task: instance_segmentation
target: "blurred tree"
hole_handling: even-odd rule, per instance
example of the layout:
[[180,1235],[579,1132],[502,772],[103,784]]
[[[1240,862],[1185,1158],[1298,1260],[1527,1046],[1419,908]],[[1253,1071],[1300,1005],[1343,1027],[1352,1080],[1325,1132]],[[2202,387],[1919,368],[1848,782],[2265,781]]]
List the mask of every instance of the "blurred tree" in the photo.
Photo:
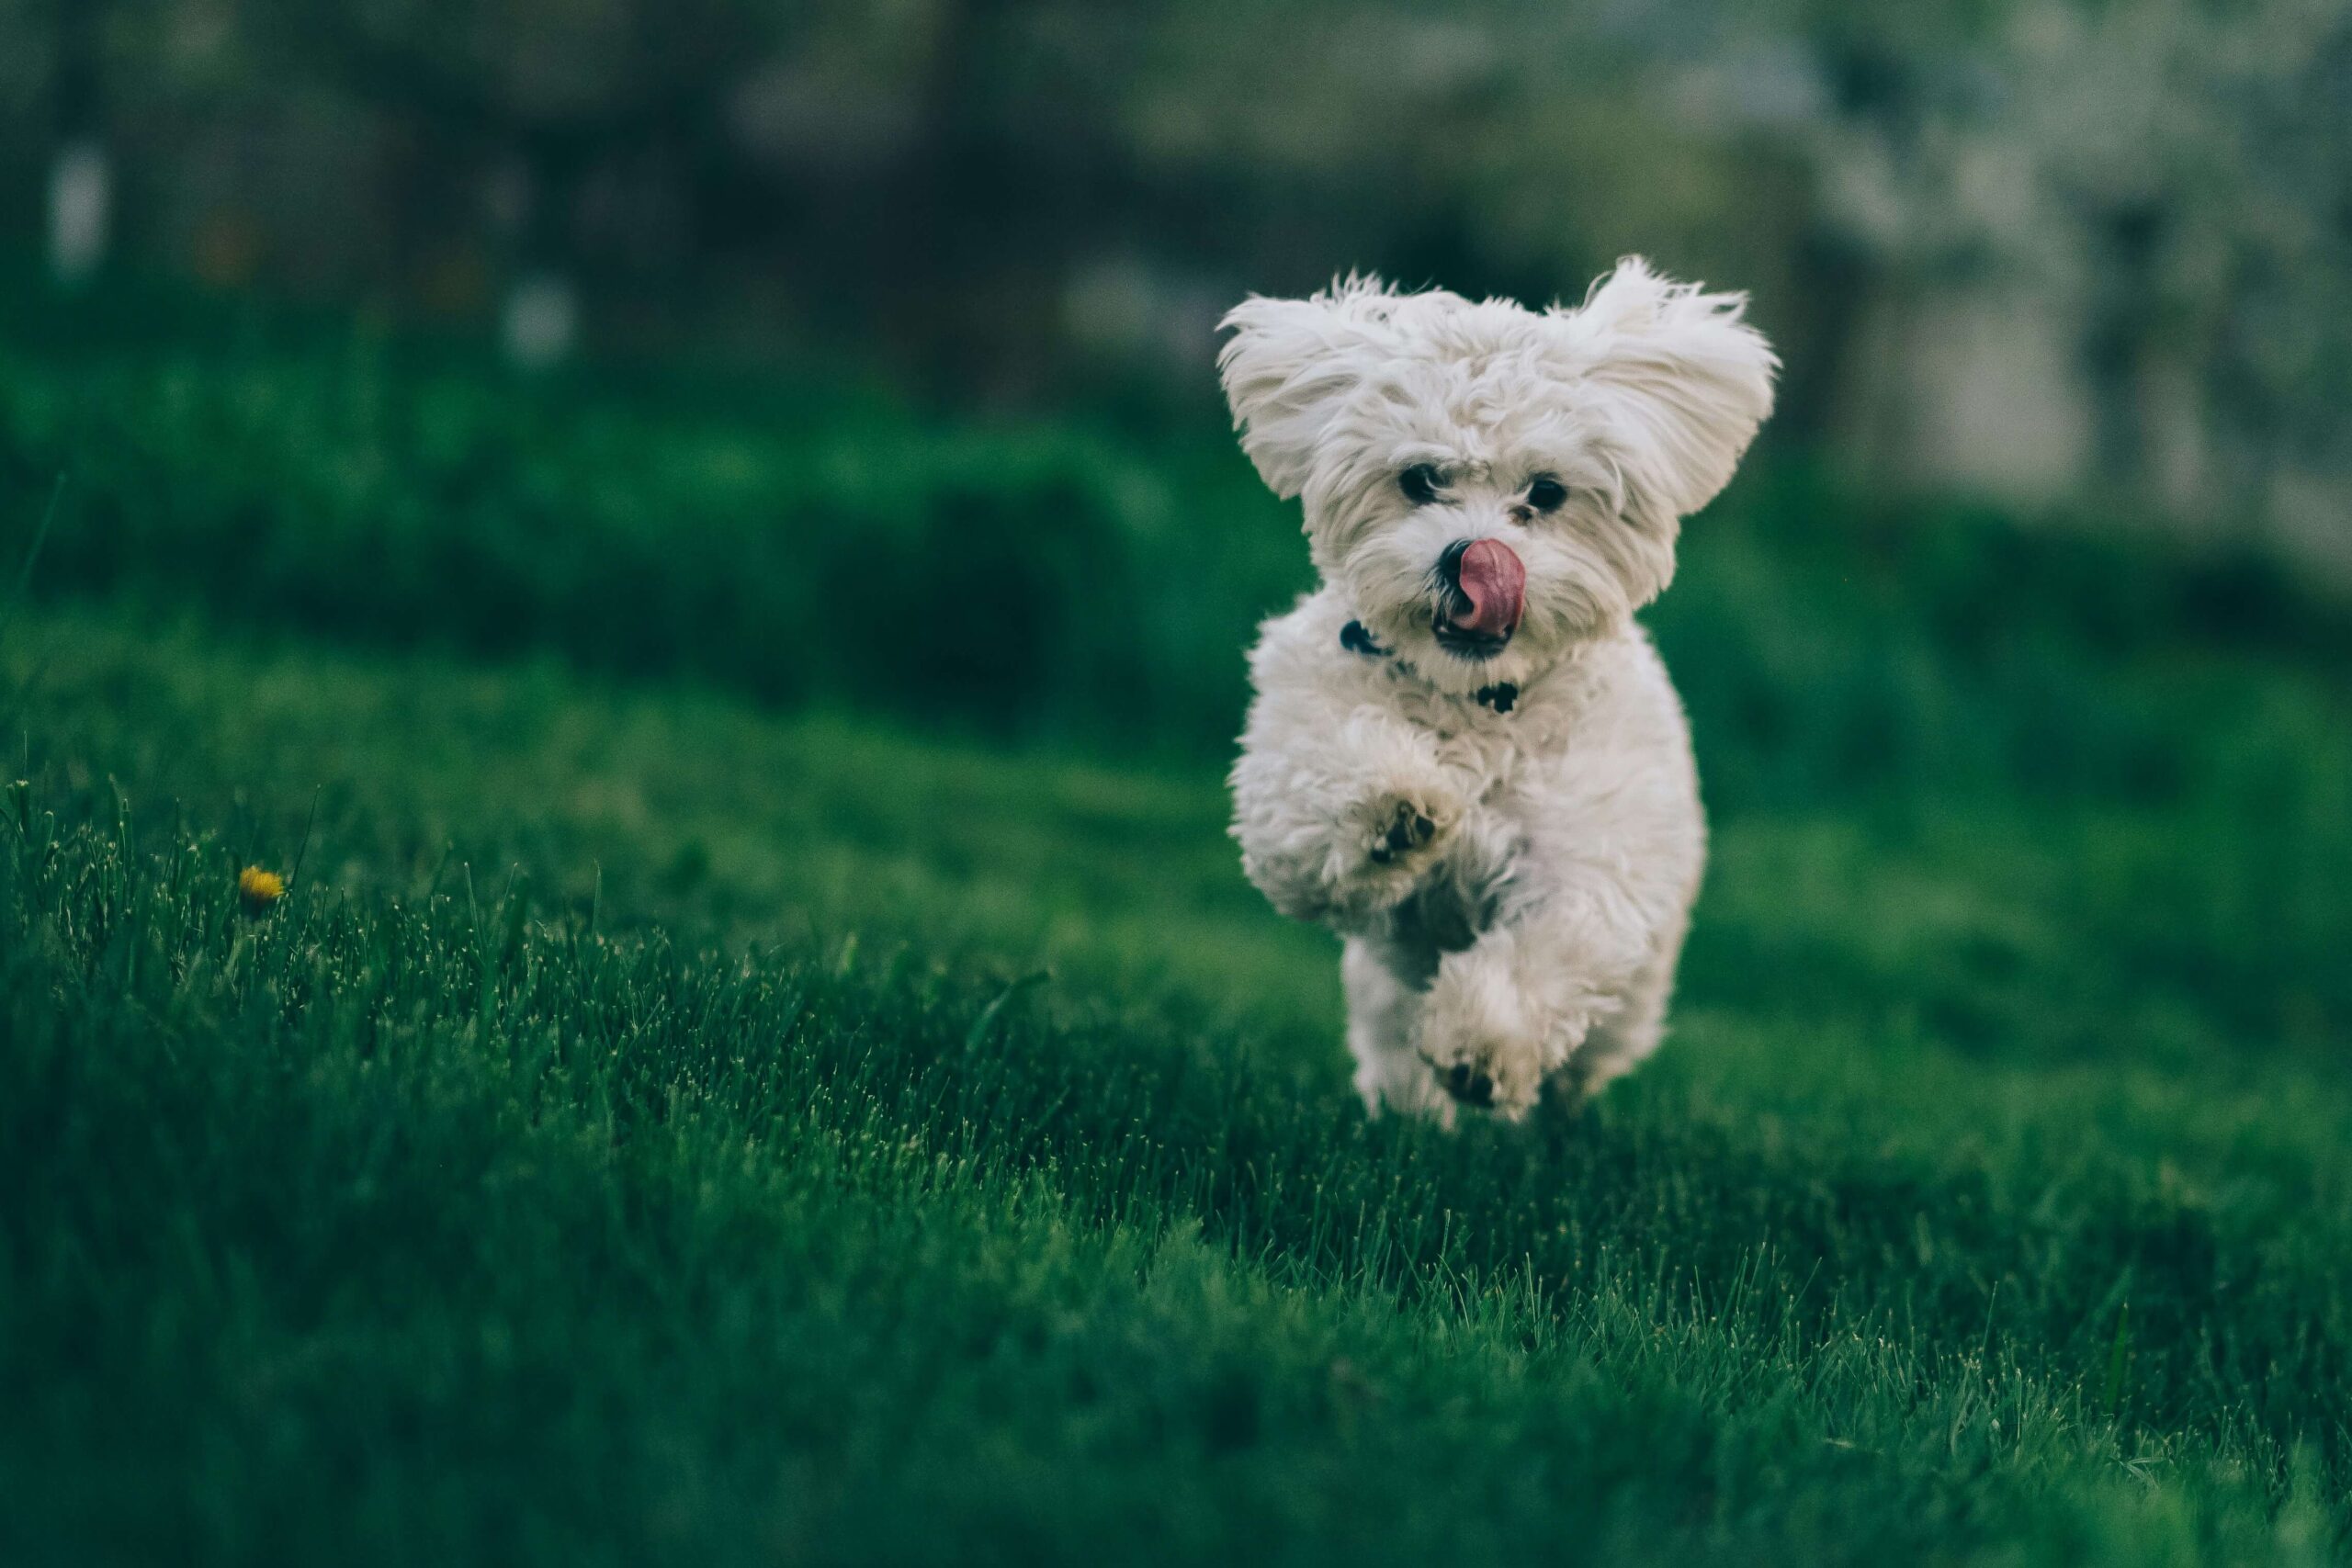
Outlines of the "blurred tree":
[[[1938,39],[1916,34],[1907,13],[1887,12],[1869,51],[1857,57],[1846,23],[1825,36],[1847,40],[1823,57],[1867,84],[1878,107],[1826,119],[1816,150],[1829,220],[1863,256],[1903,317],[1879,374],[1893,378],[1865,406],[1914,408],[1914,440],[1951,442],[1970,422],[1933,417],[1949,405],[1904,396],[1903,378],[1933,363],[1978,384],[1974,406],[2007,405],[2012,420],[1983,426],[1977,452],[1946,450],[1935,466],[2000,479],[2005,430],[2022,438],[2074,389],[2083,432],[2066,477],[2176,516],[2199,514],[2223,525],[2263,517],[2352,563],[2345,502],[2352,493],[2352,437],[2338,416],[2352,379],[2352,141],[2344,134],[2352,91],[2352,11],[2313,0],[2261,0],[2221,9],[2191,0],[2124,0],[2098,6],[2035,0],[1984,9],[1980,28]],[[2007,323],[2047,340],[2025,360],[1998,349]]]
[[2175,0],[2140,0],[2078,16],[2062,13],[2020,40],[2016,75],[2027,114],[2011,130],[2014,157],[2036,172],[2030,235],[2005,235],[2022,251],[2059,250],[2054,269],[2084,301],[2086,360],[2097,400],[2099,474],[2177,512],[2266,514],[2282,529],[2334,531],[2342,546],[2352,440],[2339,414],[2352,389],[2352,11],[2307,0],[2258,0],[2223,11]]
[[509,355],[527,368],[553,365],[571,349],[580,311],[579,281],[604,236],[593,231],[594,184],[617,179],[631,162],[667,164],[672,181],[699,144],[726,139],[723,110],[736,84],[763,60],[781,31],[780,7],[756,0],[472,0],[458,6],[426,0],[361,0],[321,6],[307,0],[268,0],[274,26],[358,97],[467,145],[485,176],[490,208],[507,235],[509,291],[501,323]]
[[1619,253],[1642,250],[1675,272],[1747,288],[1788,362],[1779,434],[1830,446],[1889,482],[1954,482],[2041,499],[2090,488],[2138,510],[2278,524],[2352,558],[2352,440],[2337,413],[2352,391],[2351,13],[2336,0],[1973,0],[1906,7],[1863,0],[1757,0],[1702,9],[1653,0],[1566,8],[1544,0],[1297,0],[1275,8],[1193,0],[1,0],[0,199],[41,220],[61,276],[127,244],[222,285],[270,279],[480,314],[501,289],[508,350],[526,364],[560,357],[588,299],[601,333],[771,330],[860,345],[949,396],[1068,399],[1153,385],[1207,399],[1213,321],[1241,291],[1306,289],[1351,266],[1476,292],[1570,298]]
[[104,133],[103,61],[107,0],[52,0],[54,48],[51,93],[54,140],[48,189],[48,257],[52,276],[70,287],[85,281],[104,263],[111,237],[115,181],[112,157]]

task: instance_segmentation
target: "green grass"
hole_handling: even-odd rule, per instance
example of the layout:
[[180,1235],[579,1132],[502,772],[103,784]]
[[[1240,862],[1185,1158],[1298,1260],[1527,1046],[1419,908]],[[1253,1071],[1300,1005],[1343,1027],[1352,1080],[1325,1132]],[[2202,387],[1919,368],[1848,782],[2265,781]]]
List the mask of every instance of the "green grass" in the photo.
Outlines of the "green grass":
[[[1973,995],[2009,946],[2106,967],[2095,896],[2037,919],[2004,898],[2032,846],[1986,856],[1984,823],[1867,841],[1834,818],[1727,824],[1675,1049],[1575,1128],[1459,1137],[1362,1122],[1343,1091],[1326,944],[1264,914],[1231,874],[1214,782],[949,745],[833,716],[779,720],[707,695],[586,687],[560,671],[368,659],[76,611],[18,626],[9,683],[40,671],[26,716],[31,775],[6,826],[9,1360],[14,1524],[28,1541],[315,1556],[357,1511],[383,1555],[879,1555],[1246,1551],[1277,1557],[1574,1554],[1863,1562],[2017,1548],[2047,1559],[2245,1558],[2333,1536],[2352,1319],[2335,1280],[2352,1229],[2351,1097],[2330,1056],[2278,1040],[2240,1053],[2190,997],[2147,1011],[2155,1051],[2023,1007],[1997,1038],[1951,1040],[1911,998]],[[235,864],[291,862],[316,797],[302,886],[257,927],[233,913]],[[988,1010],[1035,963],[1057,978]]]
[[[1575,1123],[1459,1134],[1363,1119],[1346,1089],[1331,941],[1275,919],[1238,875],[1212,739],[1249,619],[1287,591],[1298,546],[1266,503],[1154,532],[1180,496],[1240,497],[1221,446],[1158,453],[1102,433],[930,429],[885,405],[773,407],[774,435],[717,399],[502,387],[462,367],[337,366],[332,344],[70,352],[25,333],[0,355],[0,536],[28,540],[55,463],[73,474],[33,602],[1,616],[0,1007],[0,1561],[938,1561],[2308,1562],[2342,1560],[2352,1523],[2352,1085],[2342,1055],[2352,1016],[2352,710],[2342,616],[2260,570],[1951,512],[1908,517],[1770,465],[1695,528],[1658,630],[1692,705],[1717,836],[1668,1050]],[[940,694],[915,670],[832,665],[799,551],[855,564],[939,488],[1024,583],[1072,560],[1051,496],[1076,473],[1114,590],[1049,653]],[[820,449],[870,466],[870,502],[824,512],[836,536],[762,541],[750,502],[845,492],[797,479]],[[1129,642],[1129,686],[1070,670],[1152,595],[1184,600]],[[238,912],[236,869],[301,864],[294,892],[262,920]]]

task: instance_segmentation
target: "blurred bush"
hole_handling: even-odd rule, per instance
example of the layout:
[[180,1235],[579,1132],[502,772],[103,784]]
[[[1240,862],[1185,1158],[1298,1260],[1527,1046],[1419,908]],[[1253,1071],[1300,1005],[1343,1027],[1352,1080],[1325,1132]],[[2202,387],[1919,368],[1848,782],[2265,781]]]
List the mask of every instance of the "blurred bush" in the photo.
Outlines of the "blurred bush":
[[[0,355],[0,551],[22,548],[58,474],[68,498],[40,574],[43,583],[201,600],[224,615],[391,644],[442,644],[494,654],[553,648],[580,667],[628,676],[695,675],[779,703],[869,705],[1019,734],[1076,737],[1195,755],[1219,755],[1237,730],[1251,628],[1310,582],[1295,507],[1272,501],[1215,423],[1191,422],[1143,438],[1058,420],[937,421],[891,399],[673,371],[627,390],[605,379],[519,381],[492,365],[339,331],[296,326],[197,346],[182,334],[96,348],[85,335]],[[2094,520],[1879,500],[1810,462],[1768,453],[1687,531],[1680,580],[1650,615],[1701,728],[1712,792],[1729,807],[1997,789],[2170,801],[2202,784],[2181,733],[2197,685],[2164,673],[2185,660],[2281,653],[2330,671],[2352,669],[2352,628],[2262,556],[2122,540]]]
[[989,430],[943,426],[885,401],[820,409],[744,389],[723,415],[657,390],[640,399],[549,386],[519,387],[492,366],[401,365],[382,346],[334,334],[299,346],[0,355],[0,551],[24,549],[55,475],[69,476],[63,517],[40,562],[42,583],[198,598],[234,617],[387,643],[441,643],[492,654],[552,648],[586,669],[626,674],[695,674],[781,703],[880,704],[1013,730],[1089,733],[1196,749],[1229,732],[1240,693],[1239,639],[1255,606],[1279,603],[1305,576],[1295,529],[1243,468],[1220,462],[1148,464],[1106,437],[1035,423]]

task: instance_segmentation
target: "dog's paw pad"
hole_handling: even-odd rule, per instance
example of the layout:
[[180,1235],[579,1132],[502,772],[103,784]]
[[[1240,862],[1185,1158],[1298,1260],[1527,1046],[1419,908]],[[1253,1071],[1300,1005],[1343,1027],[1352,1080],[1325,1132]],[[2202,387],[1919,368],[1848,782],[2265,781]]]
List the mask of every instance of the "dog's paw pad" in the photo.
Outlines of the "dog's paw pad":
[[1388,822],[1377,834],[1369,852],[1374,863],[1386,864],[1428,844],[1437,833],[1434,821],[1412,803],[1400,801],[1396,806]]
[[1481,1108],[1491,1107],[1493,1102],[1494,1082],[1487,1073],[1475,1068],[1466,1063],[1457,1062],[1441,1075],[1441,1084],[1453,1099],[1462,1103]]

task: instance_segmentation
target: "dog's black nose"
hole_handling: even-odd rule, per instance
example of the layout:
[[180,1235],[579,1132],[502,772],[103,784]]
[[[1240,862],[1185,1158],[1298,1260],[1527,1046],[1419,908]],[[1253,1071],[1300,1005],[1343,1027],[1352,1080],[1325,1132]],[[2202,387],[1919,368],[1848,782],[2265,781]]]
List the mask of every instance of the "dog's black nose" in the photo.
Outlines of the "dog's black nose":
[[1439,558],[1437,570],[1440,580],[1450,591],[1460,592],[1460,570],[1462,558],[1473,541],[1466,539],[1458,539],[1450,545]]

